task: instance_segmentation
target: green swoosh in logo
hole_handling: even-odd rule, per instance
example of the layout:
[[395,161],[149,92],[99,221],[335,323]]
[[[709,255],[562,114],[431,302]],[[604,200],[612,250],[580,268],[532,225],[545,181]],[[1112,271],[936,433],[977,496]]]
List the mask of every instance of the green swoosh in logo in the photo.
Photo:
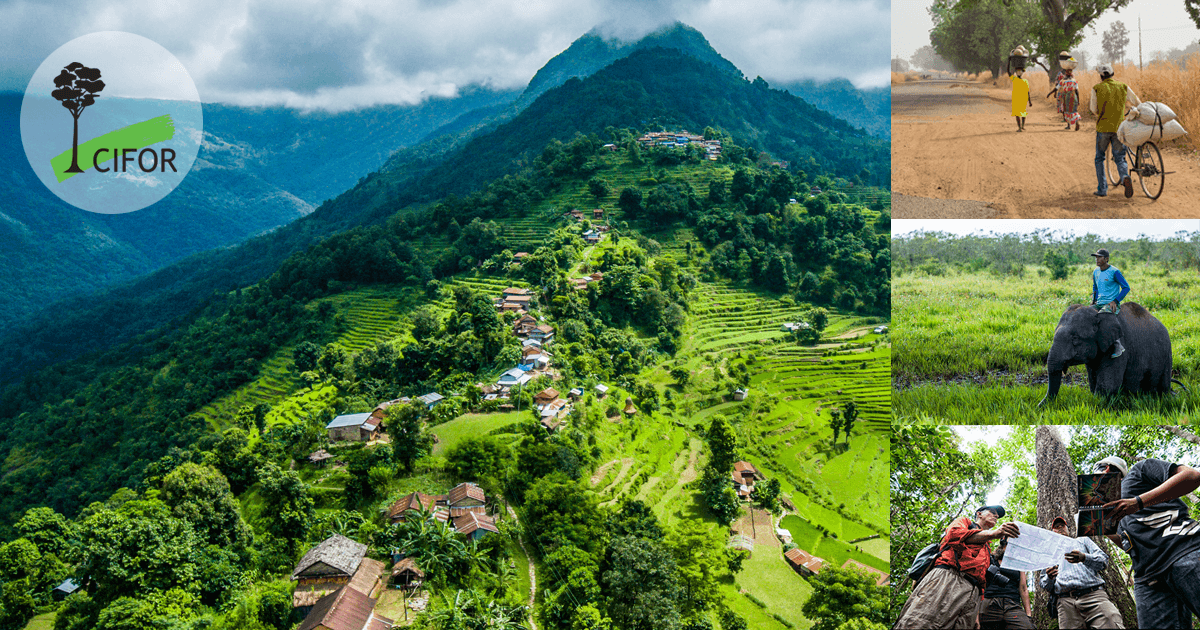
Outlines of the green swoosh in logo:
[[[112,161],[113,151],[121,149],[141,149],[150,145],[172,139],[175,131],[174,123],[170,115],[164,115],[118,129],[78,145],[79,165],[85,172],[93,167],[92,157],[98,149],[109,149],[104,161]],[[65,172],[71,165],[72,150],[68,149],[50,160],[51,167],[59,183],[77,174]]]

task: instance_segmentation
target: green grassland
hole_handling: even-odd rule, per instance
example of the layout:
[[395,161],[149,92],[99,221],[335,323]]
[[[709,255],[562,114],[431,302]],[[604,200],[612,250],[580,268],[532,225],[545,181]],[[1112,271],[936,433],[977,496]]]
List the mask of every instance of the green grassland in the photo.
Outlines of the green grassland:
[[1194,381],[1200,358],[1200,278],[1190,274],[1170,274],[1143,266],[1124,269],[1132,289],[1127,299],[1144,306],[1171,331],[1173,372],[1193,393],[1160,398],[1146,397],[1107,400],[1094,397],[1087,391],[1085,367],[1071,367],[1058,400],[1040,409],[1036,406],[1045,394],[1045,363],[1058,319],[1070,304],[1091,302],[1091,267],[1074,266],[1066,280],[1052,281],[1044,268],[1028,267],[1024,278],[948,270],[944,276],[915,272],[893,279],[893,312],[898,325],[892,334],[896,346],[891,370],[898,389],[893,396],[893,414],[900,419],[926,418],[961,423],[1089,422],[1119,413],[1122,422],[1146,422],[1188,418],[1200,403],[1200,382]]
[[53,612],[38,615],[32,618],[25,627],[24,630],[53,630],[55,618],[57,613]]

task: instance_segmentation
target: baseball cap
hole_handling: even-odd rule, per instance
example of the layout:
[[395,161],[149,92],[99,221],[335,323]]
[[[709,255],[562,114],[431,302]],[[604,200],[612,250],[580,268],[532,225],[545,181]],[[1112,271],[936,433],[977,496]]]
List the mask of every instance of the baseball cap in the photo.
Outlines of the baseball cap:
[[998,517],[1003,517],[1005,514],[1005,510],[1003,506],[997,505],[992,505],[988,506],[983,506],[977,509],[976,513],[980,512],[984,510],[989,510],[997,514]]
[[1069,525],[1066,518],[1062,516],[1056,516],[1053,520],[1051,526],[1052,528],[1056,526],[1061,522],[1064,526]]
[[1106,257],[1106,258],[1110,256],[1109,251],[1103,248],[1096,250],[1098,251],[1089,255],[1095,257]]
[[1099,461],[1094,464],[1093,469],[1096,470],[1107,465],[1112,465],[1116,467],[1121,471],[1123,475],[1128,475],[1128,467],[1124,459],[1117,456],[1110,456]]

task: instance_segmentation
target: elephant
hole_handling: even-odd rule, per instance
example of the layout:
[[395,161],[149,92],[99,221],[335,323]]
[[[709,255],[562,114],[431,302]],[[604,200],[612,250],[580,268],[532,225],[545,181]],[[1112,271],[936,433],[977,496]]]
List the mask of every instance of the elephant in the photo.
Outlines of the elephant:
[[[1121,306],[1119,315],[1102,314],[1090,306],[1075,304],[1069,306],[1060,319],[1054,334],[1054,340],[1047,358],[1049,381],[1047,392],[1039,407],[1057,396],[1065,369],[1072,365],[1086,364],[1090,389],[1093,394],[1114,395],[1120,392],[1166,394],[1171,392],[1171,377],[1172,357],[1169,333],[1164,325],[1139,304],[1128,301]],[[1127,351],[1114,360],[1110,354],[1113,343],[1119,337]]]

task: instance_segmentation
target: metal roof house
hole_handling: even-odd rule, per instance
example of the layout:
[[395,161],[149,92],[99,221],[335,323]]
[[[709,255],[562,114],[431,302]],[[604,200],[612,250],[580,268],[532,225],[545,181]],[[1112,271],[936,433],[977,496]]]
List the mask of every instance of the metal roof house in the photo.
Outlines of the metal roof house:
[[338,416],[325,426],[328,433],[329,441],[347,440],[352,441],[368,441],[375,436],[379,426],[379,417],[373,417],[371,413],[357,413]]

